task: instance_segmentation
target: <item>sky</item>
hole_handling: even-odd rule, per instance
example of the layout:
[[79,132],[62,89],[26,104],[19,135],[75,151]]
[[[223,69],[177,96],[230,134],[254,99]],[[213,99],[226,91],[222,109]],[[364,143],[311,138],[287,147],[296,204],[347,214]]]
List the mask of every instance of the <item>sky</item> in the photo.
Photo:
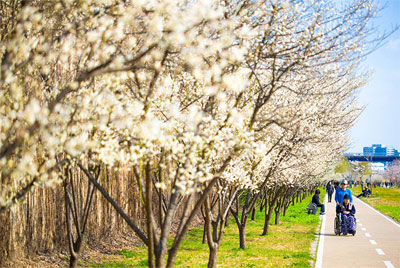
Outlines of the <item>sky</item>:
[[[387,38],[383,45],[367,57],[363,64],[363,69],[373,70],[373,74],[369,81],[369,83],[361,88],[359,96],[359,103],[367,106],[350,133],[350,137],[353,142],[347,152],[361,153],[364,146],[371,146],[371,144],[381,144],[395,148],[400,150],[400,29]],[[374,0],[380,6],[387,6],[377,16],[373,23],[380,32],[391,31],[396,25],[400,25],[400,0]]]

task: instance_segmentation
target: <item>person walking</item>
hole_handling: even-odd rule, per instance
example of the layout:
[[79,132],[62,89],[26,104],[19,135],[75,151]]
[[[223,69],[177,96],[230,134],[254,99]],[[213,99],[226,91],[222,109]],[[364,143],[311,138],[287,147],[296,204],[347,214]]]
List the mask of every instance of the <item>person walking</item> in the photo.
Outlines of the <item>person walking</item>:
[[331,202],[333,193],[334,191],[334,187],[332,185],[331,181],[329,181],[326,188],[328,195],[328,202]]
[[343,204],[344,199],[344,195],[347,194],[349,198],[351,203],[353,203],[353,198],[350,190],[348,188],[347,190],[348,183],[346,179],[343,179],[340,183],[340,188],[337,188],[336,190],[335,197],[336,205],[339,206],[342,202]]
[[335,181],[334,184],[334,189],[337,190],[339,186],[339,182]]
[[325,205],[321,203],[320,203],[319,199],[320,191],[318,188],[315,192],[314,196],[312,198],[312,203],[314,203],[318,206],[316,207],[321,207],[320,215],[325,215]]

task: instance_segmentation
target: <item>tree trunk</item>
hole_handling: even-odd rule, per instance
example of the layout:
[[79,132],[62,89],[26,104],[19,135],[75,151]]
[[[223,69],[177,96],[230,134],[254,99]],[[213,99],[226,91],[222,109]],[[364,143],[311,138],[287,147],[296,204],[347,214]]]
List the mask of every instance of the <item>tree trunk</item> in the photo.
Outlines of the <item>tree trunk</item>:
[[253,206],[251,220],[255,221],[253,220],[255,220],[256,212],[256,208],[254,207]]
[[266,208],[265,213],[266,211],[265,216],[265,218],[263,231],[262,236],[264,236],[268,234],[269,228],[269,224],[272,214],[272,209],[269,208],[268,211]]
[[202,244],[206,244],[207,240],[206,235],[206,226],[204,223],[203,234]]
[[276,211],[275,214],[275,225],[278,225],[279,223],[279,221],[280,211]]
[[150,165],[148,162],[145,167],[145,176],[146,180],[144,197],[145,201],[145,206],[146,216],[147,222],[146,222],[148,241],[149,241],[148,248],[148,264],[150,268],[155,267],[155,251],[154,238],[155,240],[153,229],[154,231],[155,226],[153,226],[153,222],[154,220],[153,216],[152,199],[152,188],[150,170]]
[[160,189],[159,202],[158,211],[159,209],[159,226],[162,227],[163,223],[163,212],[162,201],[163,203],[162,196],[162,189]]
[[[220,218],[224,217],[221,210],[221,206],[219,206],[217,220],[213,221],[212,218],[212,212],[211,205],[212,201],[208,199],[204,204],[205,228],[206,235],[209,249],[209,255],[208,268],[217,268],[217,255],[224,230],[225,224],[225,220]],[[221,200],[217,201],[221,203]]]
[[76,268],[78,263],[78,258],[76,257],[72,254],[70,256],[70,266],[68,267],[72,268]]
[[172,268],[176,259],[177,253],[177,252],[185,234],[186,234],[193,219],[200,209],[200,208],[206,199],[209,193],[214,186],[217,180],[216,178],[215,178],[211,180],[211,181],[200,196],[191,212],[189,217],[186,222],[184,226],[182,227],[181,232],[175,239],[172,246],[169,251],[168,254],[167,268]]
[[209,257],[208,266],[206,267],[211,268],[216,268],[217,266],[217,261],[218,247],[210,247]]
[[218,239],[218,225],[219,225],[218,221],[212,221],[211,223],[212,227],[212,231],[213,241],[217,241]]
[[243,225],[239,228],[240,244],[240,248],[242,249],[246,249],[246,239],[245,235],[246,227],[247,226]]

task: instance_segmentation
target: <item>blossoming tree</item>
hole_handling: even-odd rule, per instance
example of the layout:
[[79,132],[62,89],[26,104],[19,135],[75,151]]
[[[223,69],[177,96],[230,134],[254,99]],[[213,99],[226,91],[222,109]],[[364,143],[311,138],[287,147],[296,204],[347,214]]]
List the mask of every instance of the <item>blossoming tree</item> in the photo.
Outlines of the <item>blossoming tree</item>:
[[[164,0],[136,1],[44,1],[14,1],[16,5],[2,7],[6,26],[1,29],[0,124],[0,213],[13,206],[29,191],[39,185],[52,186],[61,179],[64,185],[71,267],[76,267],[94,187],[107,199],[148,248],[149,267],[173,267],[181,242],[202,207],[210,250],[209,267],[216,267],[218,251],[229,209],[234,216],[240,231],[240,246],[245,248],[245,228],[249,212],[255,209],[261,199],[267,200],[265,235],[273,208],[278,216],[301,186],[303,192],[316,185],[316,181],[347,145],[345,136],[360,111],[355,102],[356,91],[365,81],[365,75],[353,71],[365,53],[371,51],[369,19],[376,13],[369,0],[359,0],[337,11],[331,3],[310,1],[235,1],[203,0],[184,2]],[[101,169],[124,168],[130,171],[140,189],[140,196],[146,216],[146,227],[143,231],[134,219],[129,218],[98,180]],[[77,210],[71,171],[82,171],[90,181],[85,202]],[[177,226],[172,245],[168,246],[174,222]],[[246,204],[242,207],[238,198],[246,195]]]

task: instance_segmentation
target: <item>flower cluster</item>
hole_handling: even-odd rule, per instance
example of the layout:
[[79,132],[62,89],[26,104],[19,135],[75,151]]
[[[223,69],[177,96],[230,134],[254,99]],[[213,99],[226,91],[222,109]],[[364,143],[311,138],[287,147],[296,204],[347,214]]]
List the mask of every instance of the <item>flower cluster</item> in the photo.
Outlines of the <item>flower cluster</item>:
[[364,34],[368,32],[367,21],[375,12],[369,4],[349,6],[340,17],[331,5],[310,0],[297,2],[283,0],[271,5],[263,1],[230,1],[204,0],[184,2],[164,0],[138,1],[83,1],[32,1],[21,6],[16,21],[1,34],[0,119],[0,207],[8,207],[17,201],[16,196],[22,189],[40,184],[52,185],[57,177],[57,170],[62,161],[79,161],[83,159],[113,167],[121,165],[141,167],[148,162],[153,172],[164,174],[156,186],[163,189],[168,188],[186,195],[203,190],[207,183],[217,178],[244,189],[257,189],[267,178],[272,183],[293,185],[313,183],[346,147],[346,134],[360,111],[355,102],[355,91],[366,79],[353,71],[367,45]]

